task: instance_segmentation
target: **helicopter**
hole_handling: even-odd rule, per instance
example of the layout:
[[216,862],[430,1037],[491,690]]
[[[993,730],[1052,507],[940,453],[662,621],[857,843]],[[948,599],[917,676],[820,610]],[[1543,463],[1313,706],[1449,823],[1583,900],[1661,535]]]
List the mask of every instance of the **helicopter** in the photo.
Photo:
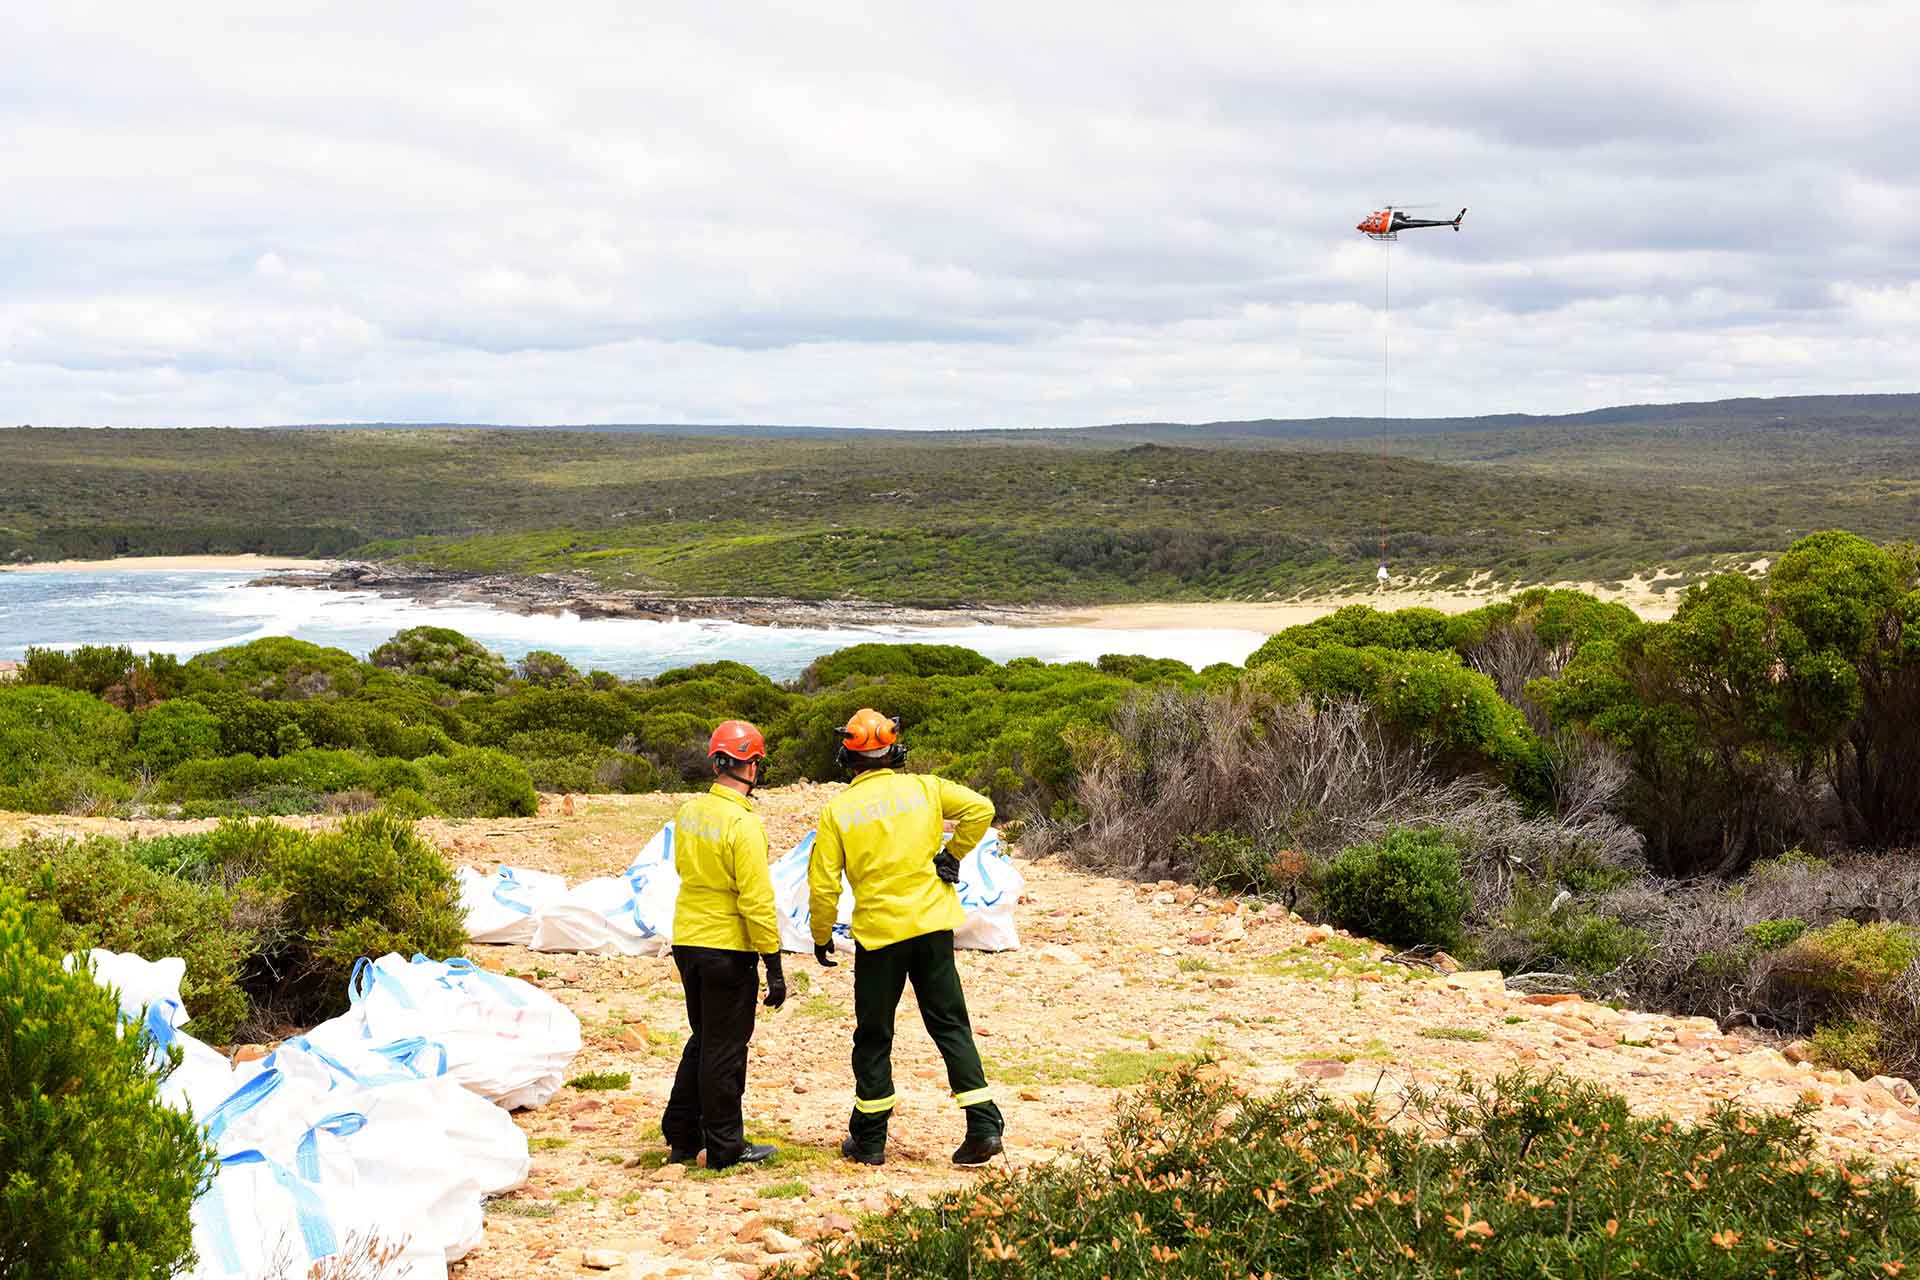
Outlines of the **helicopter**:
[[1403,230],[1446,226],[1458,231],[1467,209],[1463,207],[1453,220],[1435,220],[1411,218],[1390,206],[1374,212],[1357,225],[1356,229],[1377,241],[1391,241],[1396,239],[1399,232]]

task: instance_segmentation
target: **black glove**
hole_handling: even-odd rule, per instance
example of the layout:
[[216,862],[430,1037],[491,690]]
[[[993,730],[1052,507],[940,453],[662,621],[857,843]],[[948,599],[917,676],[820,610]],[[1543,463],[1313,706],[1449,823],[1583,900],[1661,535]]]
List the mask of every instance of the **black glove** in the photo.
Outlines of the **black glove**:
[[949,885],[957,885],[960,878],[961,861],[944,847],[932,858],[938,879]]
[[815,946],[814,955],[819,964],[824,967],[837,967],[837,961],[832,958],[833,943],[829,940],[829,943]]
[[771,1009],[778,1009],[783,1005],[787,997],[787,988],[784,976],[781,953],[775,952],[763,956],[766,972],[767,991],[763,1001],[764,1005]]

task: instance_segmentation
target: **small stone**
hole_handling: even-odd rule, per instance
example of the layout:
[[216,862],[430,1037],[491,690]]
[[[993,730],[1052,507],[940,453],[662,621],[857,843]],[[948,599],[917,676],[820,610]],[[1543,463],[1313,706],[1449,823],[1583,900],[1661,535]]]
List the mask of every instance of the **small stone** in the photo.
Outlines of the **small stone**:
[[1803,1039],[1792,1041],[1783,1047],[1782,1054],[1789,1061],[1794,1063],[1811,1062],[1813,1058],[1812,1047],[1809,1041]]
[[1212,944],[1214,940],[1214,934],[1209,931],[1199,931],[1187,935],[1186,940],[1189,945],[1196,946],[1206,946]]
[[237,1047],[233,1052],[231,1062],[235,1064],[261,1060],[268,1056],[272,1051],[268,1046],[253,1044],[245,1044]]
[[803,1247],[801,1241],[773,1227],[769,1227],[763,1235],[761,1242],[764,1248],[771,1253],[781,1254],[795,1252]]
[[1317,925],[1310,929],[1302,939],[1303,945],[1311,947],[1329,941],[1335,934],[1330,927],[1323,925]]
[[1023,1087],[1018,1090],[1017,1094],[1018,1098],[1024,1101],[1039,1101],[1041,1097],[1040,1093],[1030,1087]]
[[681,1164],[665,1164],[655,1171],[654,1180],[665,1182],[675,1182],[683,1180],[686,1176],[686,1166]]
[[1346,1064],[1336,1059],[1302,1061],[1294,1066],[1295,1074],[1303,1077],[1315,1079],[1333,1079],[1344,1075],[1347,1069]]
[[1920,1108],[1920,1093],[1911,1082],[1903,1078],[1884,1076],[1874,1076],[1867,1082],[1869,1086],[1878,1087],[1908,1108]]
[[1504,993],[1506,989],[1504,975],[1498,970],[1479,970],[1475,971],[1463,971],[1447,975],[1444,981],[1446,986],[1452,989],[1489,994]]
[[1451,974],[1460,972],[1463,967],[1457,960],[1448,953],[1442,951],[1436,953],[1429,959],[1437,971],[1443,974]]
[[692,1245],[698,1237],[698,1229],[689,1221],[676,1221],[665,1227],[660,1234],[662,1242],[671,1246],[684,1247]]
[[623,1265],[627,1259],[624,1253],[608,1249],[587,1249],[584,1254],[582,1261],[587,1268],[598,1270],[613,1270]]
[[618,1046],[624,1049],[635,1052],[645,1052],[651,1047],[645,1028],[628,1025],[623,1027],[615,1038]]
[[1040,959],[1071,969],[1084,969],[1089,968],[1088,962],[1070,948],[1060,944],[1055,943],[1043,946],[1037,954]]
[[1224,975],[1212,975],[1207,980],[1207,985],[1214,989],[1225,989],[1235,987],[1235,981],[1232,977]]
[[1578,1005],[1582,997],[1574,993],[1533,993],[1521,997],[1524,1003],[1546,1006],[1567,1005]]
[[756,1215],[749,1218],[733,1233],[735,1240],[745,1243],[752,1243],[760,1240],[768,1228],[768,1225],[763,1217]]

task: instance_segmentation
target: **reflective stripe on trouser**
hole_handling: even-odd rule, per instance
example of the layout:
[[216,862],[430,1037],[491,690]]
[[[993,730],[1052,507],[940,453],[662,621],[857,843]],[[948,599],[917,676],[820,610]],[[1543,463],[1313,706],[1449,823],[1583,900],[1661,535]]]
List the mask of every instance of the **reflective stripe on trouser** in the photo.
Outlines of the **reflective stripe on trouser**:
[[854,965],[856,1026],[852,1057],[856,1100],[848,1128],[854,1140],[864,1151],[877,1152],[885,1146],[887,1122],[895,1099],[891,1067],[891,1054],[897,1006],[907,984],[911,981],[926,1030],[943,1057],[955,1101],[965,1109],[969,1136],[999,1136],[1005,1124],[992,1099],[971,1028],[955,960],[952,931],[940,931],[871,950],[857,946]]
[[723,1167],[737,1160],[746,1147],[741,1104],[747,1068],[747,1052],[754,1026],[759,983],[758,956],[753,953],[701,947],[675,947],[674,956],[681,973],[690,1030],[662,1122],[662,1131],[672,1148],[682,1151],[706,1150],[709,1167]]

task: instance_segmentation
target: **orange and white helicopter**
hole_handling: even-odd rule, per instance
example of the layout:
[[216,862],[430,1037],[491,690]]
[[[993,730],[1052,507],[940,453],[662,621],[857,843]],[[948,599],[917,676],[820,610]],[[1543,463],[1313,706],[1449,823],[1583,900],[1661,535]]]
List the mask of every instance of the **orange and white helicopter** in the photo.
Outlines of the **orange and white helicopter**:
[[1434,220],[1410,218],[1405,213],[1390,207],[1373,212],[1355,227],[1375,241],[1391,241],[1396,239],[1399,231],[1431,227],[1451,227],[1458,232],[1466,210],[1462,208],[1456,218],[1449,220]]

